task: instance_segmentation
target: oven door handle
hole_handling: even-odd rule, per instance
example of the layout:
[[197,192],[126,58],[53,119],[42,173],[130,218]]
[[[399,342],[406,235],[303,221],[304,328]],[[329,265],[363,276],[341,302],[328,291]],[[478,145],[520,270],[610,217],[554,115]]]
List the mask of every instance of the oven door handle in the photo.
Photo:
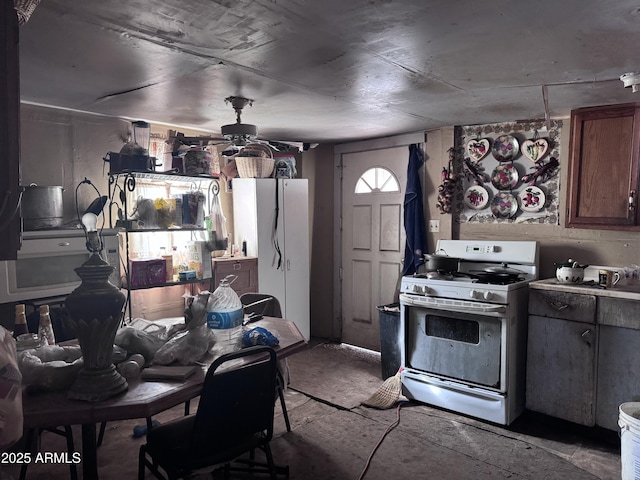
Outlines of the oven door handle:
[[461,312],[492,313],[502,313],[506,312],[506,306],[476,302],[471,302],[460,300],[454,300],[415,295],[400,294],[400,302],[405,305],[444,310]]

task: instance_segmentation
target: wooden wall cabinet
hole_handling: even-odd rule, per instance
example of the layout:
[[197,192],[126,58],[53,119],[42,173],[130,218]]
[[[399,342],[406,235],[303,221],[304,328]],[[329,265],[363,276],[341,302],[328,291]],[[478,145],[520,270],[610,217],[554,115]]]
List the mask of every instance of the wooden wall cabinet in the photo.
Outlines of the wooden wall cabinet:
[[640,135],[640,106],[633,104],[588,108],[571,111],[571,128],[566,227],[599,229],[640,230],[640,216],[638,212],[638,194],[640,182],[639,163]]

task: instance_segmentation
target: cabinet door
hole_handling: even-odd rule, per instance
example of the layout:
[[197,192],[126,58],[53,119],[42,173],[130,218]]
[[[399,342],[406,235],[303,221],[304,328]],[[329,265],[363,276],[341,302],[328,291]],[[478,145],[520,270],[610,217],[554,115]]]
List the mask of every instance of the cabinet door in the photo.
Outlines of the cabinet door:
[[571,136],[569,166],[568,214],[566,220],[566,227],[595,228],[632,228],[638,224],[637,196],[639,180],[638,175],[638,151],[640,144],[640,109],[634,105],[623,105],[610,107],[581,109],[572,112],[571,121]]
[[308,182],[304,179],[282,180],[283,208],[284,250],[285,294],[285,301],[284,310],[286,318],[294,321],[305,338],[310,339],[310,317],[309,266],[310,262],[309,251]]
[[528,337],[526,391],[526,407],[531,410],[580,424],[590,426],[594,426],[594,396],[596,339],[595,326],[587,323],[530,315],[528,325]]
[[4,226],[0,234],[0,260],[15,260],[20,246],[20,215],[15,212],[19,201],[20,168],[19,149],[19,96],[18,29],[18,18],[12,2],[6,1],[0,5],[0,147],[3,157],[3,174],[0,178],[0,195],[3,200],[4,207],[0,213],[0,225]]
[[598,334],[599,342],[596,414],[596,425],[612,430],[618,430],[618,406],[625,402],[640,401],[640,370],[638,366],[638,355],[640,344],[640,330],[600,325]]
[[236,279],[230,285],[235,292],[240,296],[245,293],[257,293],[258,275],[257,259],[253,258],[244,258],[240,257],[234,260],[224,259],[213,259],[213,265],[214,275],[212,289],[212,293],[222,280],[228,275],[235,275]]

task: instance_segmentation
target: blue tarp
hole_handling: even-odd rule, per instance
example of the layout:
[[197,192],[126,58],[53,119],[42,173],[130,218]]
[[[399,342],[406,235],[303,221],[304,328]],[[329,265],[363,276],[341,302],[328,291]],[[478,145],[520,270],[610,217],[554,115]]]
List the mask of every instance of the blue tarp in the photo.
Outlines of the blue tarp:
[[416,273],[418,266],[424,262],[424,255],[427,251],[426,231],[422,191],[419,172],[424,163],[424,159],[419,147],[416,143],[409,146],[409,159],[406,190],[404,200],[404,224],[406,235],[406,241],[403,271],[403,275],[410,275]]

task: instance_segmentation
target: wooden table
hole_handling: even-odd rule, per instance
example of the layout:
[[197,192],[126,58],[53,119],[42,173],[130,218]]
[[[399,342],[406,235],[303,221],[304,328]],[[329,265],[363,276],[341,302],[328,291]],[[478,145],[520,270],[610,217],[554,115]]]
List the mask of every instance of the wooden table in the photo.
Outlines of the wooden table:
[[[98,478],[97,464],[96,425],[103,422],[141,418],[149,418],[159,413],[196,397],[200,394],[207,367],[203,367],[183,382],[147,381],[136,379],[128,381],[129,387],[127,391],[108,400],[94,403],[68,399],[66,391],[35,394],[23,393],[24,429],[55,427],[65,425],[82,425],[82,459],[83,479],[90,480]],[[294,322],[278,318],[264,317],[263,319],[249,325],[249,327],[260,326],[266,328],[278,338],[280,343],[275,349],[278,359],[282,359],[305,348],[307,343]]]

